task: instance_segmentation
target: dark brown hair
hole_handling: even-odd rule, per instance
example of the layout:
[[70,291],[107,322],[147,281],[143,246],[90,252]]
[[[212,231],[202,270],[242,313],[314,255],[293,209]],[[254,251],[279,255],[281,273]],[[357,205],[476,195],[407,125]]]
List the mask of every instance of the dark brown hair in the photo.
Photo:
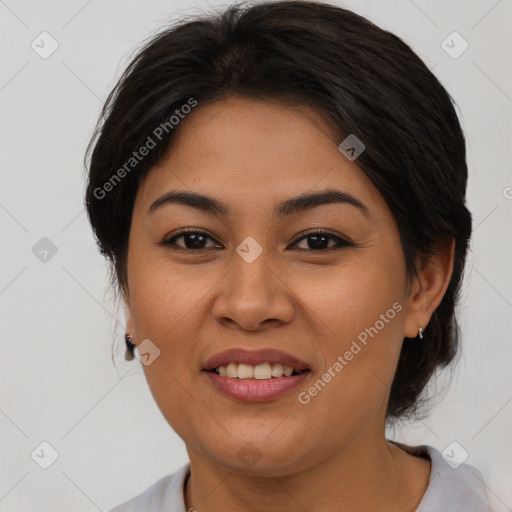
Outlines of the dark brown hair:
[[[390,395],[387,413],[388,420],[418,414],[421,393],[437,368],[446,366],[456,356],[460,333],[454,311],[461,284],[472,225],[471,215],[465,205],[467,178],[464,136],[449,94],[416,54],[398,37],[349,10],[324,3],[300,1],[271,1],[254,5],[233,5],[222,12],[184,20],[163,30],[149,40],[133,59],[106,101],[86,155],[90,157],[86,199],[87,211],[101,252],[111,264],[111,278],[121,292],[125,291],[127,246],[134,200],[140,182],[168,148],[175,132],[168,120],[193,99],[200,105],[220,100],[234,94],[249,98],[272,99],[311,105],[330,119],[341,142],[348,134],[355,134],[367,146],[356,162],[381,193],[397,221],[409,279],[441,243],[455,238],[454,268],[449,287],[419,341],[405,338]],[[128,172],[126,164],[159,126],[165,126],[157,145]]]

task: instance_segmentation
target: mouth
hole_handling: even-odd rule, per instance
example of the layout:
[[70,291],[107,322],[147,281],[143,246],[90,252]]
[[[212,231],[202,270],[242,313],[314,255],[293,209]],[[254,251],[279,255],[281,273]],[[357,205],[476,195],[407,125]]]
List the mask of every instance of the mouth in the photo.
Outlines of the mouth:
[[298,386],[312,373],[312,369],[307,363],[287,353],[274,349],[264,349],[256,351],[250,351],[242,349],[232,349],[219,353],[211,358],[203,365],[202,372],[217,391],[236,400],[252,402],[273,400],[280,397]]
[[241,348],[236,348],[223,351],[208,359],[202,366],[205,371],[215,372],[223,376],[227,376],[233,378],[249,378],[264,379],[275,377],[289,376],[300,373],[311,368],[307,363],[292,355],[277,349],[270,349],[249,350]]

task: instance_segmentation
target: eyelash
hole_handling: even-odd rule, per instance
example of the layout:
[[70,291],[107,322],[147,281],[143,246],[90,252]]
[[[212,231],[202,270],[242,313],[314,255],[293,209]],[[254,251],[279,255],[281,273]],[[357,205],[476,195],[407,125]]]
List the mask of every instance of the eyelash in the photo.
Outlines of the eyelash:
[[[339,245],[324,249],[296,249],[300,251],[324,253],[340,249],[344,247],[356,247],[356,245],[343,238],[335,235],[327,231],[320,230],[308,231],[310,232],[302,231],[299,236],[291,245],[295,245],[309,236],[318,235],[326,236],[337,241]],[[168,249],[199,252],[199,251],[210,250],[215,248],[209,248],[191,249],[184,247],[176,246],[175,241],[184,235],[189,234],[189,233],[202,235],[217,243],[219,243],[211,237],[206,232],[192,228],[183,230],[158,244]]]

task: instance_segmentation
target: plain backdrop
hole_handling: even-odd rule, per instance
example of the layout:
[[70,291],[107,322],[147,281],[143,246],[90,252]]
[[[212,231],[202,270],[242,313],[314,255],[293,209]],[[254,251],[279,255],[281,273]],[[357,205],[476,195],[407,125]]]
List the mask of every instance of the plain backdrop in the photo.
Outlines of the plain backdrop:
[[[106,266],[96,247],[83,205],[85,178],[83,156],[103,102],[140,42],[176,18],[227,5],[213,0],[67,0],[0,0],[0,44],[1,174],[0,201],[1,244],[0,301],[1,312],[0,461],[0,512],[105,511],[144,490],[160,477],[172,473],[189,460],[182,442],[169,426],[153,401],[138,359],[128,363],[123,360],[124,311],[117,309],[108,288]],[[399,36],[415,50],[453,96],[467,138],[469,171],[468,206],[473,215],[474,227],[459,315],[463,338],[463,356],[453,377],[439,379],[431,390],[440,394],[429,418],[393,430],[388,436],[410,444],[430,444],[442,451],[454,441],[468,453],[467,463],[477,466],[484,474],[489,496],[497,512],[512,510],[512,179],[510,148],[512,137],[512,103],[511,50],[512,2],[508,0],[449,1],[406,0],[378,1],[362,0],[338,2]],[[116,367],[111,360],[112,343],[119,347]],[[52,44],[59,47],[43,59],[40,52],[52,50]]]

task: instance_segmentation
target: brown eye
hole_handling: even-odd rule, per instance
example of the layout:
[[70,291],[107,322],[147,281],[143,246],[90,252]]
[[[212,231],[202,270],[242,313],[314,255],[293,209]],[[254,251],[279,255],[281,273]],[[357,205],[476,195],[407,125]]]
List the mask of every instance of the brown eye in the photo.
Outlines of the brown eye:
[[[204,232],[196,230],[184,230],[170,238],[163,241],[161,245],[171,248],[174,248],[186,250],[196,250],[209,249],[213,247],[206,247],[205,245],[208,239],[213,240],[209,235]],[[183,239],[183,245],[175,243],[178,239]]]
[[[309,248],[299,248],[298,250],[328,251],[340,248],[344,246],[349,246],[353,247],[355,245],[342,238],[325,231],[314,231],[305,234],[292,245],[296,245],[303,240],[307,240]],[[337,242],[334,246],[328,247],[330,239]]]

